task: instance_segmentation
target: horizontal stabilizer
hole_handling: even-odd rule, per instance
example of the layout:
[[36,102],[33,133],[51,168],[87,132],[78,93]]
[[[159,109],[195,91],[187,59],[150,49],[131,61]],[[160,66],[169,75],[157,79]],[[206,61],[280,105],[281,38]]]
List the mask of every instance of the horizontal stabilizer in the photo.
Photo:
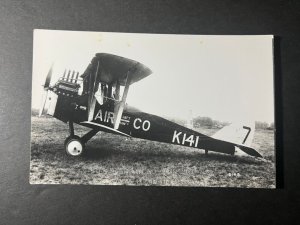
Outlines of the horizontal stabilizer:
[[264,158],[263,157],[263,156],[254,149],[249,147],[243,146],[238,146],[239,150],[240,149],[249,155],[256,157]]

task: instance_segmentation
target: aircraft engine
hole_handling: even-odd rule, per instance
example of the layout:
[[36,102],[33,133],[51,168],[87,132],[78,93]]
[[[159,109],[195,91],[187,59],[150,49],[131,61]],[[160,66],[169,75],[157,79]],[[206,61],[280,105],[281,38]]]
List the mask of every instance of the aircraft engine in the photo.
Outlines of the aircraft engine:
[[39,113],[40,117],[43,113],[60,118],[64,120],[65,115],[70,113],[70,105],[73,101],[74,97],[77,97],[79,92],[80,84],[78,84],[78,79],[79,73],[77,73],[75,77],[75,71],[71,72],[72,71],[65,71],[62,77],[52,86],[50,86],[50,83],[52,75],[53,66],[51,66],[45,81],[44,87],[43,98]]

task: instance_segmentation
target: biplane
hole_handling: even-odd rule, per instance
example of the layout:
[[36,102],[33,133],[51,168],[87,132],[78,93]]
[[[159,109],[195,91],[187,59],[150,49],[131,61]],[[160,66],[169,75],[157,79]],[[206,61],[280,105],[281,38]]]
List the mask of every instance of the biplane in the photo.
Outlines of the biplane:
[[[143,112],[126,104],[126,100],[130,86],[153,73],[148,67],[136,61],[115,55],[104,53],[97,53],[80,78],[78,72],[65,71],[54,85],[50,85],[53,71],[52,66],[47,75],[44,86],[44,92],[42,104],[39,112],[39,116],[45,113],[62,121],[69,124],[69,135],[64,142],[65,150],[67,154],[74,157],[81,156],[85,151],[85,146],[88,141],[100,131],[111,133],[117,135],[122,135],[127,137],[138,138],[184,146],[205,150],[205,153],[212,151],[234,155],[237,148],[250,155],[256,157],[262,157],[256,150],[250,147],[253,138],[254,130],[254,126],[238,125],[239,126],[231,125],[223,128],[211,137],[198,132],[161,117]],[[91,130],[81,137],[75,135],[74,128],[74,123],[90,128]]]

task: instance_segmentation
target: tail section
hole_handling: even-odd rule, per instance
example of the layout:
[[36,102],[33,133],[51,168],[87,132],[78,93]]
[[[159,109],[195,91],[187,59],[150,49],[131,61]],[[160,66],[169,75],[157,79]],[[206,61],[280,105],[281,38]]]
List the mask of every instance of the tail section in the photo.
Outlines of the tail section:
[[250,147],[252,143],[255,129],[254,124],[249,124],[245,125],[239,124],[234,124],[234,123],[227,126],[226,126],[220,130],[212,136],[213,138],[233,143],[239,145]]
[[253,140],[255,128],[254,122],[251,123],[246,125],[234,123],[227,126],[223,128],[213,135],[212,137],[216,139],[232,143],[233,144],[240,149],[250,155],[257,157],[262,157],[257,151],[252,148],[251,147],[252,142]]

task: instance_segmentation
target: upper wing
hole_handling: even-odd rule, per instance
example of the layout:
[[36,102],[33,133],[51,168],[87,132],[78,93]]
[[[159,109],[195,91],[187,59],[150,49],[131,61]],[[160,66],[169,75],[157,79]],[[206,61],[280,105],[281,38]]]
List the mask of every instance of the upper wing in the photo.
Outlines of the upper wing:
[[[114,109],[115,114],[115,118],[114,129],[118,129],[121,118],[125,105],[128,91],[131,84],[138,81],[151,74],[152,72],[149,68],[142,64],[133,60],[118,56],[110,54],[104,53],[98,53],[92,60],[92,61],[82,76],[85,82],[88,83],[88,92],[89,96],[88,101],[88,121],[91,121],[93,117],[97,100],[101,105],[101,98],[94,94],[98,91],[100,82],[110,85],[115,84],[119,93],[120,85],[125,85],[123,95],[121,101],[118,99],[116,99]],[[106,95],[101,97],[107,97]]]
[[96,74],[97,78],[98,81],[103,82],[109,84],[114,82],[118,80],[121,85],[125,85],[127,78],[127,73],[132,67],[136,68],[129,74],[130,80],[130,85],[150,75],[153,72],[149,68],[144,65],[143,64],[133,60],[115,55],[111,54],[103,53],[98,53],[93,59],[85,71],[82,75],[83,79],[87,76],[91,74],[95,74],[98,64],[100,65],[99,70]]

